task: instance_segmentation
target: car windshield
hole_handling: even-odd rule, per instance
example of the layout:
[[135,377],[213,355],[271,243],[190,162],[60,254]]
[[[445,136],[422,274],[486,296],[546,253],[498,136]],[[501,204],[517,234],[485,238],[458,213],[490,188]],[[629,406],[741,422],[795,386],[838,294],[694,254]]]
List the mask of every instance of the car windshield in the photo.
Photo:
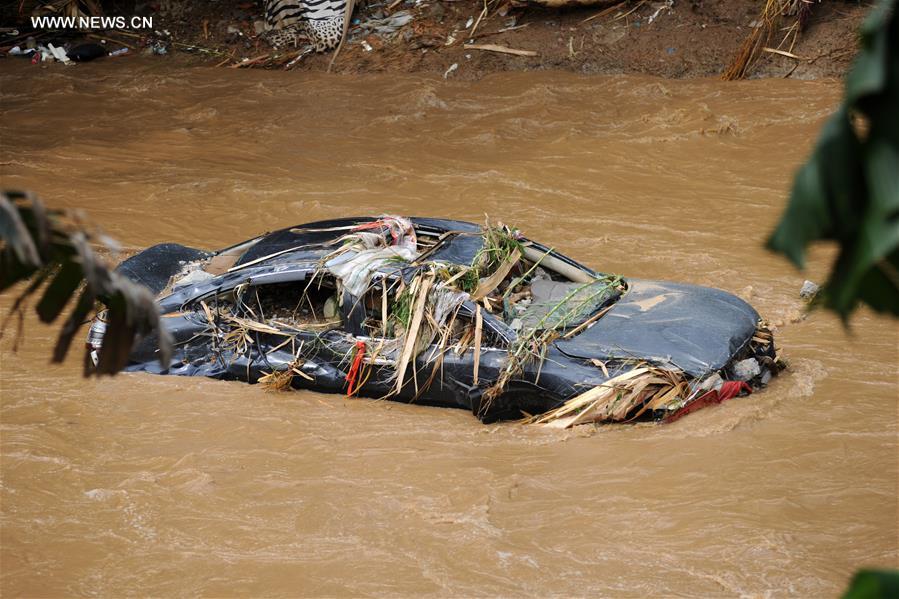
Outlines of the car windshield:
[[520,326],[512,326],[513,329],[524,330],[532,329],[536,330],[565,329],[579,326],[620,297],[621,291],[618,285],[612,284],[606,280],[599,280],[589,283],[560,282],[548,280],[536,280],[531,283],[530,288],[531,296],[530,301],[518,315]]

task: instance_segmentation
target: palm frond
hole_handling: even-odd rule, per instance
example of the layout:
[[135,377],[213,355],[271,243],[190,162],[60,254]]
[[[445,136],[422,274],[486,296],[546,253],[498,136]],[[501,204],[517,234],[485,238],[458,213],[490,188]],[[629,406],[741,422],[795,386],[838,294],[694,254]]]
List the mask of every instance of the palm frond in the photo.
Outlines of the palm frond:
[[99,353],[99,361],[95,369],[85,359],[85,374],[114,374],[125,366],[134,343],[140,337],[156,332],[160,361],[166,367],[170,358],[170,340],[160,325],[159,313],[150,290],[118,274],[92,249],[92,244],[115,250],[113,241],[89,227],[79,213],[68,211],[48,210],[38,198],[28,193],[7,191],[0,194],[0,293],[19,283],[28,283],[14,302],[0,329],[1,336],[12,317],[17,317],[18,324],[17,337],[21,335],[25,310],[30,300],[43,291],[35,309],[41,321],[47,323],[56,321],[73,298],[77,296],[74,307],[65,319],[53,350],[52,362],[61,362],[67,355],[74,337],[96,309],[97,301],[106,306],[106,330]]

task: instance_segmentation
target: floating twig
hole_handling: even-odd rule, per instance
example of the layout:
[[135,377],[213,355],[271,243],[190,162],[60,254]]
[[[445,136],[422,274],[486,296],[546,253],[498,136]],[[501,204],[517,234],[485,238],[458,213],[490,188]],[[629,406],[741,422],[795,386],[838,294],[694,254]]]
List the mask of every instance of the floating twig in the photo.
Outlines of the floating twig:
[[216,64],[215,67],[221,67],[229,63],[233,58],[233,53],[230,55],[222,61]]

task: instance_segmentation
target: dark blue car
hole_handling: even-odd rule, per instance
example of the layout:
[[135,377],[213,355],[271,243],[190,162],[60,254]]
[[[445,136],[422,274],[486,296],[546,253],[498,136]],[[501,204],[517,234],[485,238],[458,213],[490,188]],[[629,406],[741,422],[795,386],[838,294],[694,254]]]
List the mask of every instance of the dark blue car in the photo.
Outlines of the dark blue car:
[[[370,217],[315,222],[272,232],[216,252],[169,244],[153,246],[121,263],[118,271],[156,292],[165,330],[175,346],[171,364],[158,364],[155,338],[144,339],[135,346],[127,370],[260,382],[276,388],[298,388],[468,409],[485,421],[528,417],[544,422],[574,423],[666,419],[762,386],[779,370],[773,339],[750,304],[719,289],[601,274],[507,227],[428,218]],[[92,326],[88,343],[96,348],[106,326],[98,319]]]

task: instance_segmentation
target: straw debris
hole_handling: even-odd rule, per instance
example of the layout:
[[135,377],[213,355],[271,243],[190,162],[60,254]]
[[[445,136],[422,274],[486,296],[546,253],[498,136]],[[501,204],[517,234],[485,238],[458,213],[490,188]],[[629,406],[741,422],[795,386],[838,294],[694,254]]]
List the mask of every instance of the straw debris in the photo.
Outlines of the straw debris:
[[689,386],[681,373],[645,365],[623,373],[569,400],[562,406],[545,414],[529,419],[529,423],[555,428],[567,428],[581,424],[592,423],[621,422],[636,419],[648,410],[669,410],[684,406],[696,392],[691,392]]
[[[763,7],[750,32],[722,76],[723,80],[738,80],[747,77],[753,65],[763,53],[769,53],[787,56],[799,60],[804,60],[792,53],[800,34],[807,23],[811,13],[811,3],[807,0],[765,0]],[[775,36],[778,31],[783,31],[783,36],[775,47],[771,43],[776,40]],[[793,18],[789,26],[780,28],[785,17]]]

